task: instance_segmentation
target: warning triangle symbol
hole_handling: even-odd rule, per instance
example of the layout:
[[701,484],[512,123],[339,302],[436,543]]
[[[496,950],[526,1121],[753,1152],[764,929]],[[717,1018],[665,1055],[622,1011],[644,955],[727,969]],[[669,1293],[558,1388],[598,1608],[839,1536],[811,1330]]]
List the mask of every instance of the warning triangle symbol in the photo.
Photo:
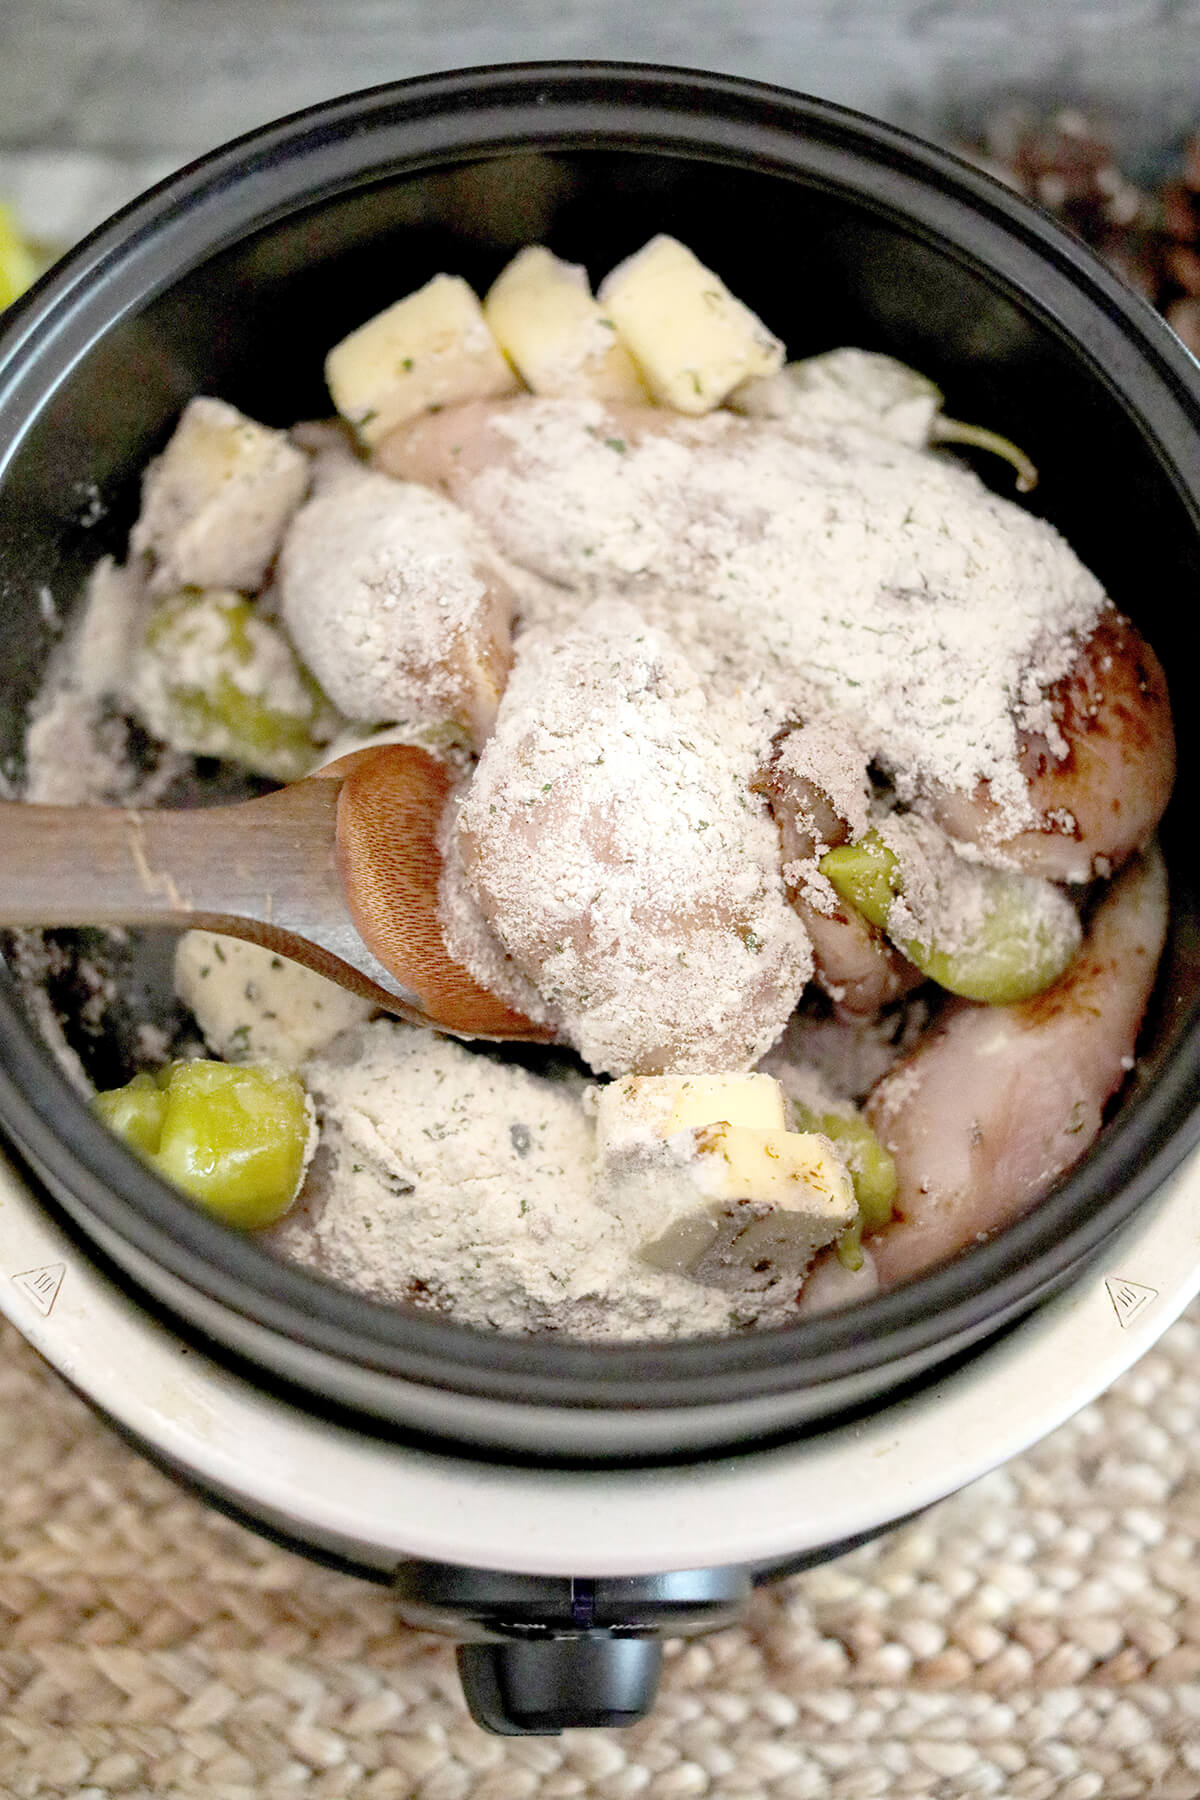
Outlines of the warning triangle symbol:
[[1133,1321],[1158,1294],[1158,1290],[1124,1278],[1109,1277],[1104,1282],[1122,1328],[1127,1328]]
[[12,1278],[14,1284],[33,1304],[44,1317],[49,1315],[57,1297],[66,1269],[65,1262],[57,1262],[17,1274]]

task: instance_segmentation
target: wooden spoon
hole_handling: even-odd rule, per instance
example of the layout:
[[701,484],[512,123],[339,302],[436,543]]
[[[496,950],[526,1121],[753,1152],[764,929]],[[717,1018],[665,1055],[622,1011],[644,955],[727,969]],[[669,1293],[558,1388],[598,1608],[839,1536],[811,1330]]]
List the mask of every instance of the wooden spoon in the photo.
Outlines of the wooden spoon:
[[443,765],[413,746],[386,745],[355,752],[311,776],[260,798],[232,805],[171,810],[44,806],[0,801],[0,927],[123,925],[197,927],[251,940],[311,968],[406,1020],[466,1036],[550,1042],[553,1032],[512,1010],[478,984],[445,950],[437,915],[438,824],[451,788]]

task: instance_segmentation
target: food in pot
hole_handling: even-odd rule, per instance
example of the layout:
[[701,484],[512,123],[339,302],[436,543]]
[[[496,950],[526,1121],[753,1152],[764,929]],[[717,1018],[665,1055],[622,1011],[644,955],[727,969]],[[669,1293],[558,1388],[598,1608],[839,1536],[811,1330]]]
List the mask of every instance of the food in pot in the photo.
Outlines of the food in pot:
[[1106,1103],[1133,1065],[1137,1035],[1166,933],[1167,883],[1160,855],[1156,850],[1132,858],[1096,901],[1084,943],[1063,976],[1037,996],[1012,1005],[975,1007],[953,1002],[943,1010],[911,1055],[873,1087],[866,1115],[895,1160],[903,1228],[883,1232],[872,1244],[877,1266],[884,1281],[902,1280],[1018,1215],[1075,1162],[1099,1132]]
[[491,734],[511,663],[511,627],[515,601],[507,581],[492,567],[483,537],[446,499],[415,484],[400,484],[334,453],[318,470],[318,489],[297,514],[286,535],[279,566],[279,595],[283,622],[300,654],[348,719],[362,721],[405,719],[411,723],[455,723],[479,749]]
[[[966,861],[952,850],[947,839],[918,817],[891,819],[856,842],[831,849],[817,866],[842,900],[871,925],[883,931],[917,970],[950,993],[996,1005],[1035,996],[1062,976],[1078,950],[1083,935],[1077,912],[1064,892],[1036,878]],[[938,943],[938,920],[956,920],[954,948]]]
[[185,1194],[228,1223],[252,1230],[275,1223],[295,1201],[313,1148],[312,1106],[300,1081],[292,1073],[254,1065],[238,1066],[202,1059],[175,1062],[154,1077],[140,1072],[123,1088],[98,1094],[93,1103],[97,1115]]
[[631,352],[618,334],[614,320],[592,295],[586,271],[559,258],[542,245],[530,245],[513,258],[490,289],[483,304],[487,327],[529,390],[556,395],[589,395],[600,400],[643,404],[649,396]]
[[[552,1030],[563,1054],[462,1044],[390,1020],[258,947],[192,932],[176,952],[176,986],[214,1062],[177,1062],[96,1100],[104,1117],[193,1198],[263,1233],[271,1249],[362,1291],[499,1328],[624,1337],[735,1330],[847,1303],[949,1256],[1018,1215],[1085,1152],[1130,1065],[1166,926],[1166,887],[1152,839],[1174,774],[1170,708],[1155,656],[1054,529],[938,448],[952,439],[1001,452],[1027,490],[1034,474],[1020,448],[944,418],[939,391],[891,358],[850,348],[785,365],[782,343],[686,247],[660,236],[609,274],[594,298],[585,273],[535,245],[516,256],[481,301],[457,276],[438,276],[333,347],[326,374],[345,427],[273,431],[206,397],[192,401],[147,479],[125,569],[105,563],[30,729],[30,798],[68,798],[46,720],[108,747],[107,798],[134,792],[112,745],[113,711],[123,708],[176,755],[218,755],[280,780],[384,737],[426,746],[452,774],[438,902],[447,948],[483,987]],[[278,1094],[281,1162],[258,1191],[237,1159],[227,1106]],[[305,1091],[320,1137],[306,1167]],[[202,1180],[205,1106],[217,1130]]]
[[235,590],[210,588],[173,592],[150,611],[134,656],[130,687],[138,715],[153,732],[183,752],[231,759],[253,772],[284,782],[301,777],[312,765],[318,744],[332,737],[338,718],[283,634]]
[[598,1090],[595,1106],[598,1192],[627,1226],[643,1260],[699,1280],[744,1291],[769,1287],[788,1277],[802,1281],[817,1251],[854,1223],[858,1208],[851,1176],[826,1136],[787,1130],[782,1092],[770,1077],[751,1075],[728,1077],[627,1077]]
[[278,551],[285,528],[309,486],[308,459],[285,435],[254,422],[223,401],[199,396],[189,404],[162,455],[145,472],[141,513],[130,538],[130,550],[146,558],[149,591],[160,595],[184,589],[260,589]]
[[788,1107],[796,1130],[820,1133],[832,1142],[852,1181],[856,1208],[855,1216],[837,1239],[837,1256],[846,1269],[857,1270],[863,1268],[862,1240],[864,1233],[876,1232],[893,1221],[898,1184],[895,1158],[884,1146],[866,1119],[844,1101],[824,1111],[825,1097],[821,1096],[815,1107],[794,1099]]
[[436,407],[450,406],[468,399],[517,391],[518,383],[486,323],[478,298],[461,277],[441,274],[360,327],[331,351],[325,366],[330,393],[340,414],[352,423],[368,446],[378,442],[397,426]]

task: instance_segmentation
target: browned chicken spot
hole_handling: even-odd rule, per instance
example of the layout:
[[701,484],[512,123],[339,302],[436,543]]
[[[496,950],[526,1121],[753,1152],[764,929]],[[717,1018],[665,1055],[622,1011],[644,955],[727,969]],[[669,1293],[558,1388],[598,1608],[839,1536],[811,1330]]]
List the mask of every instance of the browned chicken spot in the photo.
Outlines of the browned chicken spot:
[[1020,741],[1021,766],[1038,819],[1037,826],[1007,838],[984,783],[970,796],[943,790],[935,796],[934,815],[952,837],[1001,851],[1023,871],[1056,880],[1082,881],[1117,867],[1152,837],[1170,794],[1175,772],[1175,744],[1166,680],[1156,654],[1127,619],[1109,609],[1083,646],[1073,670],[1050,690],[1048,701],[1066,752],[1059,755],[1047,735],[1025,732]]

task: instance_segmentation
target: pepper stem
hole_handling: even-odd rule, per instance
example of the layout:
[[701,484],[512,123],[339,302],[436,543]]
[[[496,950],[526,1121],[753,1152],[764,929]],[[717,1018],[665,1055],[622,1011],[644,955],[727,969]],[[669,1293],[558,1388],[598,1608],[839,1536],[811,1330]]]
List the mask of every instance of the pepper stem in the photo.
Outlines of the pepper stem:
[[1038,472],[1034,464],[1012,441],[989,429],[938,415],[935,419],[930,432],[931,441],[936,442],[967,444],[999,455],[1012,466],[1016,474],[1016,489],[1022,493],[1029,493],[1038,483]]

